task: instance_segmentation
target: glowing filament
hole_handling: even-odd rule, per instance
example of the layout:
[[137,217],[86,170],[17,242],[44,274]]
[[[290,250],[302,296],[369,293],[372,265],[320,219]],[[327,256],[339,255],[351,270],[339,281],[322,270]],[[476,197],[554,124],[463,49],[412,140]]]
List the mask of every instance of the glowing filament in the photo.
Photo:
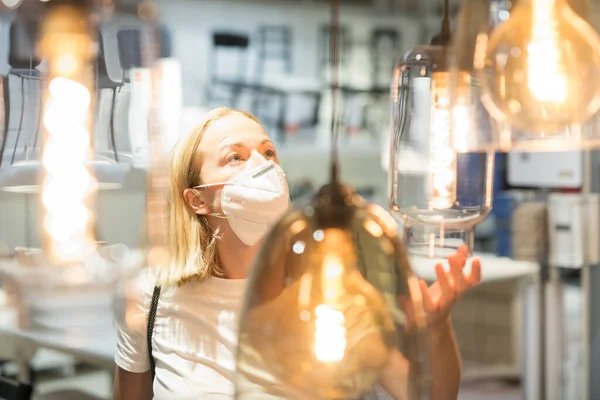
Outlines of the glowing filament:
[[91,137],[89,128],[92,97],[86,83],[90,76],[91,38],[82,23],[82,13],[73,7],[59,7],[48,14],[44,24],[41,47],[49,67],[49,80],[43,110],[43,125],[46,133],[43,150],[42,161],[45,171],[45,178],[43,183],[42,200],[44,209],[45,247],[53,261],[61,264],[79,261],[92,252],[94,245],[92,234],[92,214],[87,204],[90,195],[96,186],[96,181],[87,168],[91,152]]
[[315,326],[315,353],[318,360],[322,362],[337,362],[343,359],[347,343],[346,338],[345,319],[343,313],[328,305],[323,304],[316,306],[315,313],[316,317]]
[[449,80],[448,73],[434,73],[432,77],[431,127],[430,156],[430,179],[432,192],[429,202],[430,209],[445,209],[450,207],[454,204],[456,193],[456,156],[451,139],[451,131],[450,127],[451,119],[450,111]]
[[527,48],[528,56],[528,87],[535,98],[540,101],[546,102],[561,103],[565,102],[567,93],[567,80],[563,71],[557,39],[557,22],[555,12],[555,0],[533,0],[532,25],[532,38]]
[[89,252],[91,240],[88,236],[88,225],[90,221],[90,213],[85,204],[85,199],[94,185],[92,177],[86,167],[90,150],[90,135],[86,127],[90,101],[89,91],[82,84],[66,78],[56,77],[50,83],[50,94],[45,107],[44,125],[48,134],[43,154],[43,164],[46,170],[47,176],[44,182],[42,198],[46,211],[44,226],[51,240],[52,253],[58,258],[65,261],[77,259]]
[[343,290],[343,284],[342,280],[343,268],[341,262],[337,256],[333,255],[328,255],[325,259],[325,264],[323,269],[322,284],[324,300],[324,304],[318,305],[315,309],[315,341],[314,350],[317,359],[322,362],[337,362],[342,360],[345,353],[347,342],[346,335],[345,318],[343,313],[336,309],[337,304]]

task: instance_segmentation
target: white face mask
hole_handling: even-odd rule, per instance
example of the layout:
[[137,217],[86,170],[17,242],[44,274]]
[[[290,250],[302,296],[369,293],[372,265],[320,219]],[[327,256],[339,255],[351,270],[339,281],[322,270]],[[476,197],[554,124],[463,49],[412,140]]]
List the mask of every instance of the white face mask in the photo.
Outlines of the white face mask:
[[244,170],[234,174],[225,182],[206,184],[194,187],[199,188],[224,185],[221,196],[221,206],[224,214],[210,214],[222,218],[227,218],[232,230],[245,245],[252,246],[258,243],[268,232],[272,225],[280,219],[289,207],[289,194],[284,172],[279,166],[272,161],[268,161],[255,168]]

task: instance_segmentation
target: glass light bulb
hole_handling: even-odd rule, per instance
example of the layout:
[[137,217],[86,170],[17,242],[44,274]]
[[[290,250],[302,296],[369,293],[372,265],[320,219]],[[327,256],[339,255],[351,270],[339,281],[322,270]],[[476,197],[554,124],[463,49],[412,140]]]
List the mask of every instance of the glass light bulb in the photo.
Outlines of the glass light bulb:
[[488,216],[491,209],[491,190],[493,183],[494,153],[473,103],[470,73],[464,70],[458,71],[448,65],[449,48],[444,46],[418,46],[404,54],[397,62],[394,68],[391,90],[392,116],[390,139],[390,160],[388,182],[390,208],[402,219],[408,250],[413,254],[431,258],[446,257],[465,243],[472,250],[474,226]]
[[433,72],[431,80],[431,122],[430,129],[431,133],[430,146],[430,181],[432,193],[429,201],[431,209],[446,209],[452,207],[456,199],[456,154],[452,146],[450,123],[451,123],[451,109],[449,91],[449,72]]
[[[400,298],[405,298],[418,310],[423,308],[414,295],[419,283],[412,273],[396,235],[396,225],[392,216],[376,206],[365,208],[342,205],[338,210],[329,204],[303,211],[294,211],[283,219],[269,235],[253,269],[248,289],[244,312],[241,318],[237,358],[236,399],[358,399],[375,387],[394,352],[400,351],[409,362],[413,354],[402,346],[409,346],[407,314],[413,312],[401,308]],[[424,319],[420,318],[420,326],[424,327]]]
[[508,20],[497,27],[479,44],[482,62],[474,62],[480,71],[483,100],[487,109],[496,120],[508,122],[513,128],[537,133],[542,137],[560,133],[566,129],[576,129],[600,109],[600,37],[594,29],[571,9],[565,0],[522,0],[515,5]]

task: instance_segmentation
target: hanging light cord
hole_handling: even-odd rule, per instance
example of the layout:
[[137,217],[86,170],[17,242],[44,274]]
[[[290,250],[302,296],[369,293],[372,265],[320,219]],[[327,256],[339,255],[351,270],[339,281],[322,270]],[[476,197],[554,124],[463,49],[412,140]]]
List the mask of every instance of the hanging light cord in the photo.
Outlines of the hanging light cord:
[[450,36],[451,34],[450,22],[449,17],[449,0],[444,0],[444,12],[442,24],[442,35],[446,36]]
[[444,10],[441,29],[440,33],[434,36],[431,41],[431,45],[437,45],[446,46],[450,44],[452,37],[449,14],[449,0],[444,0]]
[[339,0],[331,0],[331,22],[329,40],[330,38],[330,44],[329,48],[330,52],[331,81],[332,103],[331,136],[332,134],[331,153],[331,183],[339,183],[339,103],[340,59],[339,43],[340,39],[339,10]]

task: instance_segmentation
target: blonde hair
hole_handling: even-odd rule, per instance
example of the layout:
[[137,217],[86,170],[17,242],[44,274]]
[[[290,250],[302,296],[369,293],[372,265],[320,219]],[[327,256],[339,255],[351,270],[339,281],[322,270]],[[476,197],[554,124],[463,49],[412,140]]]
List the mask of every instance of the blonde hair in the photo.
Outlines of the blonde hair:
[[187,203],[184,197],[184,191],[202,184],[200,177],[201,169],[201,160],[198,148],[202,138],[208,127],[216,121],[230,115],[241,115],[262,125],[252,114],[239,110],[235,110],[225,107],[219,107],[208,112],[203,122],[184,137],[180,139],[171,153],[170,159],[167,234],[167,239],[171,262],[159,275],[159,281],[161,285],[180,284],[193,279],[201,280],[210,276],[224,277],[225,273],[219,263],[216,245],[217,233],[212,230],[206,216],[196,214]]

